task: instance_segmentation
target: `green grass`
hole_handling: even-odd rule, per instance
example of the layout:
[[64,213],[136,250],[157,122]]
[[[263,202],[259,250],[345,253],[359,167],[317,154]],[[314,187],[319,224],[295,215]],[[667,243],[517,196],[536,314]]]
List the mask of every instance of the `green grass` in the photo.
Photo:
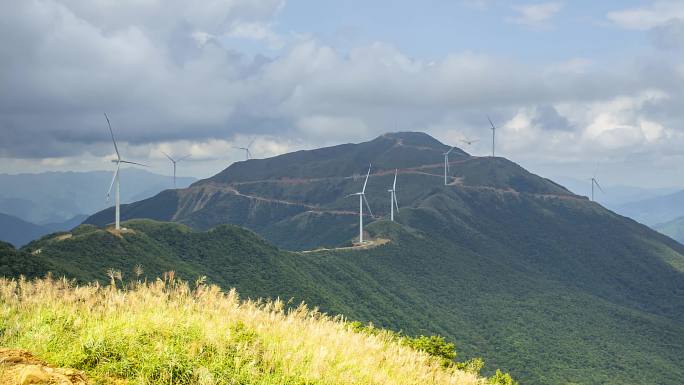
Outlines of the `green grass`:
[[[167,274],[164,279],[148,283],[137,282],[124,288],[115,280],[108,286],[95,285],[75,286],[68,281],[47,279],[33,281],[0,279],[0,346],[28,349],[54,365],[70,367],[82,370],[96,383],[165,384],[289,384],[294,385],[341,384],[383,384],[392,385],[415,384],[484,384],[490,381],[452,366],[445,366],[441,359],[401,343],[393,333],[382,331],[371,333],[359,332],[340,317],[330,317],[301,305],[288,311],[281,301],[265,302],[241,301],[235,291],[223,292],[217,287],[197,282],[193,288]],[[505,377],[493,383],[504,384],[511,378]]]

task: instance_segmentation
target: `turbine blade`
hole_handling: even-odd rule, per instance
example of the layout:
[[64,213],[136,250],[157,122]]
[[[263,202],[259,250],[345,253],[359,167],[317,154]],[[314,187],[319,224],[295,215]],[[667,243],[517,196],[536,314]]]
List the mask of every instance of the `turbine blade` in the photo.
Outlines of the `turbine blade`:
[[597,180],[594,179],[594,182],[599,189],[602,193],[606,193],[604,191],[600,185]]
[[365,196],[365,194],[361,194],[368,210],[371,217],[375,217],[374,216],[367,200]]
[[175,162],[173,158],[169,155],[163,151],[161,151],[163,155],[164,154],[171,162]]
[[114,146],[117,157],[119,159],[121,158],[118,149],[117,144],[114,137],[110,122],[106,113],[104,113],[104,115],[106,119],[110,133]]
[[395,173],[393,185],[393,191],[396,190],[396,185],[398,169],[395,169]]
[[123,163],[136,165],[146,167],[150,167],[147,165],[135,162],[128,161],[122,160],[120,160],[119,163]]
[[256,138],[252,139],[246,147],[248,148],[251,147],[254,142],[255,142]]
[[369,167],[365,181],[363,186],[362,193],[365,193],[365,191],[369,176],[371,169],[371,164],[369,164]]
[[106,200],[109,201],[112,188],[113,188],[114,184],[115,181],[119,171],[119,164],[117,161],[117,166],[113,174],[113,178],[112,179],[108,190],[106,196]]
[[456,148],[454,147],[452,147],[444,154],[447,155]]
[[496,128],[494,124],[488,115],[487,114],[487,118],[490,124],[491,124],[491,127],[494,131]]
[[182,157],[177,160],[176,163],[177,163],[183,160],[187,159],[192,155],[190,154],[187,155]]

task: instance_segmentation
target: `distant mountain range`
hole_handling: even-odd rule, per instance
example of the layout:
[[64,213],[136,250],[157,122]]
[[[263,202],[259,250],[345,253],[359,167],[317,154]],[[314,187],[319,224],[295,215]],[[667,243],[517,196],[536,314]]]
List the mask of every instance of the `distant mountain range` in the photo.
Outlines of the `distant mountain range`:
[[[684,242],[684,228],[680,229],[684,224],[684,190],[673,188],[643,188],[628,186],[613,186],[604,187],[605,192],[595,192],[596,200],[600,203],[620,214],[631,218],[639,222],[647,225],[681,242]],[[573,178],[560,178],[559,181],[573,192],[584,195],[590,195],[590,184]]]
[[653,226],[654,229],[674,239],[683,244],[684,244],[684,216],[682,216],[667,222],[657,224]]
[[[91,214],[110,206],[111,202],[106,202],[105,195],[112,177],[111,172],[101,171],[91,172],[52,172],[33,174],[0,174],[0,240],[8,242],[16,246],[21,246],[44,235],[58,231],[69,230],[78,225]],[[138,169],[130,168],[122,171],[122,202],[132,202],[152,196],[165,189],[172,187],[172,179],[168,176],[160,175]],[[181,187],[186,187],[196,180],[194,178],[178,177],[177,184]]]
[[616,207],[616,211],[623,215],[628,216],[642,223],[656,227],[662,226],[656,226],[673,220],[678,218],[684,216],[684,189],[673,193],[642,200],[627,203]]
[[45,235],[52,233],[70,230],[82,223],[88,217],[85,215],[78,215],[64,222],[50,223],[42,225],[38,225],[31,223],[10,215],[0,213],[0,241],[8,242],[15,246],[20,247],[28,243]]
[[[416,335],[440,334],[455,342],[464,359],[481,355],[489,365],[507,370],[524,384],[679,384],[684,376],[684,245],[571,192],[555,182],[533,174],[505,158],[475,157],[457,149],[451,153],[448,185],[443,184],[443,154],[449,147],[423,133],[392,133],[360,144],[349,144],[235,163],[219,174],[180,190],[165,190],[153,197],[121,207],[126,232],[102,228],[113,220],[113,209],[103,210],[72,231],[36,240],[19,250],[0,246],[0,274],[38,276],[50,271],[83,280],[106,279],[107,268],[121,269],[126,277],[140,263],[150,279],[169,269],[190,280],[206,274],[208,280],[251,297],[293,298],[292,305],[304,301],[322,310]],[[374,216],[366,216],[368,237],[390,241],[370,249],[332,249],[351,245],[358,230],[358,200],[345,196],[360,190],[369,163],[374,164],[366,191]],[[387,220],[390,188],[395,168],[398,172],[397,195],[400,208],[395,224]]]
[[[602,184],[603,192],[596,190],[595,195],[596,201],[609,208],[614,209],[626,204],[641,201],[666,195],[679,191],[677,187],[654,188],[650,188],[622,185],[614,185]],[[591,184],[590,179],[584,180],[568,177],[558,177],[553,179],[576,194],[589,197],[591,194]]]
[[[92,171],[90,172],[50,172],[31,174],[0,174],[0,213],[11,215],[28,222],[40,225],[66,221],[78,215],[91,214],[112,205],[104,199],[112,177],[111,171]],[[122,190],[121,195],[122,202],[133,202],[153,196],[163,190],[173,188],[172,177],[156,174],[137,168],[125,168],[121,175]],[[186,177],[180,177],[176,179],[179,188],[187,187],[197,179]]]

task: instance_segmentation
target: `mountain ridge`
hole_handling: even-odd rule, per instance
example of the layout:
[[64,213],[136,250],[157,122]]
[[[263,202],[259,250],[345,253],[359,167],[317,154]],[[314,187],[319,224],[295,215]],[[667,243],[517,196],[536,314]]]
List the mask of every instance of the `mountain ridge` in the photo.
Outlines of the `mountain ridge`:
[[[456,342],[467,357],[481,354],[485,361],[510,372],[526,384],[586,384],[675,384],[683,374],[679,361],[684,352],[684,246],[632,220],[619,215],[503,158],[464,155],[451,158],[447,182],[444,186],[443,152],[446,147],[429,141],[412,146],[396,146],[398,138],[390,135],[359,144],[281,156],[277,158],[234,163],[215,178],[199,181],[186,189],[168,190],[146,200],[122,206],[124,226],[133,229],[118,236],[91,226],[80,227],[85,237],[72,236],[59,241],[44,240],[27,245],[18,252],[41,258],[65,267],[64,272],[100,280],[108,266],[125,270],[149,259],[150,273],[163,271],[163,266],[177,264],[179,274],[205,275],[212,281],[254,297],[292,298],[320,306],[323,310],[414,334],[441,334]],[[351,244],[358,233],[358,200],[344,197],[361,189],[369,161],[374,163],[366,192],[374,216],[365,216],[367,236],[391,239],[389,243],[367,250],[337,249]],[[395,223],[388,222],[389,189],[399,157],[403,162],[397,179],[398,210]],[[103,228],[114,217],[111,208],[88,219]],[[135,217],[174,222],[157,224]],[[332,249],[301,253],[322,247]]]

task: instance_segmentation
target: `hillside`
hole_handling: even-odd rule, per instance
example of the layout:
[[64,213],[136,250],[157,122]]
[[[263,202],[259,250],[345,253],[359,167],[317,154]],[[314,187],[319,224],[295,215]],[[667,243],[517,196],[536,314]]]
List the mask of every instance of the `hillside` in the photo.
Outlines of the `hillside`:
[[[61,235],[35,242],[23,249],[21,260],[32,261],[31,256],[49,260],[57,274],[68,273],[85,281],[96,278],[106,283],[108,267],[119,270],[130,277],[136,265],[142,262],[145,276],[150,279],[173,267],[179,277],[192,279],[205,274],[209,281],[227,287],[235,287],[249,298],[280,297],[319,305],[322,310],[416,335],[440,333],[455,341],[463,359],[482,356],[487,364],[485,374],[495,367],[510,371],[525,383],[653,383],[674,384],[683,371],[678,362],[684,343],[684,325],[681,321],[682,297],[668,297],[666,290],[681,290],[681,275],[660,273],[662,281],[639,288],[599,284],[589,271],[614,270],[609,279],[617,281],[634,281],[642,271],[631,272],[629,260],[604,261],[589,253],[585,259],[598,259],[593,264],[580,260],[564,262],[554,259],[545,264],[526,263],[517,249],[506,256],[476,254],[467,248],[453,246],[448,234],[428,234],[384,221],[369,226],[370,235],[391,238],[392,242],[379,248],[362,251],[295,253],[278,250],[250,232],[236,227],[221,226],[208,232],[195,232],[182,225],[133,220],[124,224],[132,230],[121,233],[82,226],[70,238]],[[571,270],[575,272],[564,280],[561,272]],[[418,209],[408,215],[421,216],[424,210]],[[667,265],[660,263],[660,269],[668,272]],[[673,314],[661,311],[668,306]],[[658,299],[651,304],[646,297]],[[632,241],[624,247],[635,247]],[[592,287],[584,286],[593,279]],[[552,275],[552,266],[559,271]]]
[[[331,318],[302,306],[286,312],[281,301],[265,302],[241,301],[234,290],[227,293],[199,281],[192,287],[167,275],[164,279],[149,283],[136,282],[124,289],[117,280],[107,287],[95,286],[76,287],[67,282],[47,279],[33,282],[19,282],[0,279],[0,299],[4,310],[0,317],[3,332],[0,336],[0,345],[32,350],[51,364],[81,369],[94,383],[209,384],[279,385],[284,384],[384,384],[388,385],[443,384],[483,385],[492,383],[474,374],[443,365],[440,359],[418,350],[393,334],[384,332],[371,334],[356,331],[353,326],[338,318]],[[16,376],[22,384],[37,383],[42,376],[29,376]],[[15,358],[30,358],[33,364],[42,362],[25,353],[15,355],[9,363],[21,362]],[[77,383],[83,384],[83,374],[63,370]],[[72,384],[65,376],[61,379],[51,370],[55,384]],[[0,379],[10,377],[5,369],[6,362],[0,362]]]
[[[677,384],[684,371],[679,362],[684,350],[684,247],[673,240],[584,198],[503,158],[474,157],[457,150],[451,153],[448,186],[443,186],[443,153],[448,147],[423,133],[387,134],[370,141],[235,163],[215,177],[123,207],[123,218],[151,218],[179,223],[151,225],[147,222],[128,222],[133,232],[117,235],[101,230],[57,242],[48,239],[25,247],[21,253],[36,253],[56,264],[65,273],[86,278],[101,277],[107,266],[129,271],[134,263],[148,264],[152,275],[168,269],[167,263],[189,280],[201,273],[222,287],[235,287],[246,296],[292,298],[321,306],[325,310],[413,334],[441,334],[454,341],[466,357],[482,356],[489,365],[508,370],[525,384]],[[297,253],[283,251],[244,230],[219,225],[226,222],[246,227],[282,249],[300,250],[349,245],[357,233],[357,201],[344,196],[360,190],[368,162],[373,168],[366,193],[376,218],[367,217],[369,235],[392,239],[388,244],[373,249]],[[400,207],[397,223],[387,223],[389,185],[398,167],[397,195]],[[111,221],[113,213],[108,209],[87,220],[101,226]]]

